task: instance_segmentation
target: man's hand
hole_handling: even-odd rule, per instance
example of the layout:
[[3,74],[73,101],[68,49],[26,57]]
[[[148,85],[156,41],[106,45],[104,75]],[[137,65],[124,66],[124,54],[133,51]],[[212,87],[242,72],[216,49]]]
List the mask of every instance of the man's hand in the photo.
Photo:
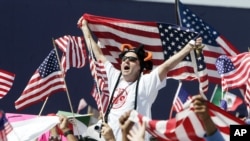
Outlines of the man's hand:
[[113,131],[109,125],[107,123],[103,122],[102,125],[101,131],[101,135],[103,136],[106,141],[115,141],[115,137],[114,136]]

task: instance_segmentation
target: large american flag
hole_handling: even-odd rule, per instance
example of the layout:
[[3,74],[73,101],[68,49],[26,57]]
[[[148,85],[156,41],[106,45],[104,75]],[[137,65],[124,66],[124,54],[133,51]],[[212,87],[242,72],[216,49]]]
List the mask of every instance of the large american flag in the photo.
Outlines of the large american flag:
[[[190,40],[195,39],[198,35],[197,33],[181,27],[176,25],[164,23],[156,22],[149,22],[135,21],[120,19],[105,17],[97,16],[88,14],[84,14],[83,17],[88,21],[88,25],[90,29],[94,34],[98,38],[99,44],[103,52],[108,59],[117,69],[120,69],[120,64],[119,57],[121,44],[127,43],[133,45],[131,46],[137,47],[141,44],[145,45],[145,50],[153,53],[152,62],[153,60],[154,67],[159,65],[182,49]],[[207,85],[208,85],[206,68],[203,55],[197,56],[196,52],[192,55],[188,55],[174,68],[169,71],[167,75],[172,78],[176,79],[187,80],[193,80],[199,78],[201,82],[201,86],[204,93],[207,89]],[[193,59],[190,58],[194,55]]]
[[86,61],[86,56],[87,58],[86,52],[84,40],[84,38],[80,36],[76,36],[66,35],[65,36],[55,39],[55,42],[59,48],[60,48],[63,53],[61,60],[61,62],[62,70],[66,73],[69,68],[70,70],[70,67],[81,68],[85,65]]
[[244,52],[246,53],[237,54],[239,55],[233,56],[222,55],[216,59],[216,67],[222,79],[222,87],[223,91],[227,91],[231,89],[246,87],[246,91],[244,95],[244,99],[249,108],[250,106],[250,79],[249,81],[250,75],[249,77],[250,71],[250,53],[248,52]]
[[12,86],[15,78],[15,74],[7,71],[5,70],[0,69],[0,99],[1,99],[8,93]]
[[[146,122],[146,130],[160,141],[204,141],[205,129],[204,131],[203,125],[198,116],[194,113],[193,109],[190,105],[189,108],[186,109],[176,114],[176,117],[168,120],[158,120],[150,119],[147,117],[141,115],[135,111],[135,110],[131,112],[129,119],[137,123],[139,122],[142,123],[142,121]],[[209,113],[213,121],[216,125],[220,131],[225,141],[229,141],[230,131],[230,125],[241,125],[245,124],[244,121],[236,117],[216,106],[211,103],[208,102],[207,105],[208,105]]]
[[61,70],[60,69],[56,53],[54,49],[53,49],[38,68],[33,75],[29,81],[26,87],[19,98],[15,101],[15,108],[18,109],[22,109],[27,107],[40,101],[46,100],[45,99],[45,98],[51,95],[60,91],[64,91],[66,90],[66,86],[64,80],[63,74]]
[[191,97],[187,92],[182,86],[182,83],[180,82],[176,93],[173,102],[174,111],[179,112],[183,110],[184,108],[184,104],[189,100],[191,100]]
[[1,110],[0,111],[0,141],[8,141],[7,138],[7,134],[9,134],[13,129],[12,125],[10,123],[6,117],[5,113]]
[[178,0],[176,0],[177,12],[179,22],[180,25],[191,29],[199,33],[200,33],[200,35],[203,39],[203,43],[205,44],[205,48],[203,49],[203,53],[205,60],[208,72],[208,76],[209,82],[215,83],[216,84],[220,84],[221,80],[220,76],[217,72],[215,65],[214,65],[216,60],[219,56],[224,54],[226,55],[233,56],[239,53],[239,51],[224,37],[212,27],[203,20],[200,18],[184,5]]

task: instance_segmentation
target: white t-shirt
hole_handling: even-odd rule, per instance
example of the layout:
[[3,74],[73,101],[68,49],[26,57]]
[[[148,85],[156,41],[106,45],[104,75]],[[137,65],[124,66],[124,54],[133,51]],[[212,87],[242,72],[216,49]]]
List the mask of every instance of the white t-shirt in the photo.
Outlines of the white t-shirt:
[[[122,139],[122,134],[119,126],[119,117],[124,114],[124,112],[134,109],[135,99],[137,81],[133,82],[133,83],[125,81],[121,75],[121,77],[117,87],[114,94],[113,103],[114,103],[108,117],[108,123],[110,127],[111,127],[113,131],[117,141],[121,141]],[[142,75],[139,81],[138,91],[137,102],[137,108],[136,110],[141,114],[150,118],[151,118],[151,107],[156,98],[158,94],[158,91],[166,85],[166,81],[161,82],[159,77],[158,70],[157,68],[152,71],[152,72],[148,74]],[[115,86],[115,85],[120,73],[120,70],[115,69],[111,63],[107,61],[104,64],[108,79],[108,84],[110,95],[110,99]],[[149,140],[149,135],[147,135],[145,140]]]

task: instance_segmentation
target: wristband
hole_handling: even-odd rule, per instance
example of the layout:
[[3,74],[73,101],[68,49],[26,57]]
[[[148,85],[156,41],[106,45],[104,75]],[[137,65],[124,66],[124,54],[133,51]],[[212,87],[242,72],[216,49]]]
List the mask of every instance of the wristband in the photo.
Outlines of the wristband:
[[61,137],[57,135],[55,136],[51,135],[49,138],[49,141],[60,141],[61,139]]
[[66,138],[69,134],[71,134],[73,135],[73,131],[71,130],[69,130],[63,133]]

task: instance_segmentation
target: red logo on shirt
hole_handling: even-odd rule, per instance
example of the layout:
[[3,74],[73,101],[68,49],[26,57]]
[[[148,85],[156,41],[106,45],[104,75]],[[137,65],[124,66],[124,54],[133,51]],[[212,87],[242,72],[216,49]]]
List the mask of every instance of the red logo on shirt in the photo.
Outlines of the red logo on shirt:
[[122,89],[120,87],[117,91],[118,94],[115,98],[114,96],[113,107],[115,109],[117,109],[123,106],[127,98],[127,93],[126,89]]

